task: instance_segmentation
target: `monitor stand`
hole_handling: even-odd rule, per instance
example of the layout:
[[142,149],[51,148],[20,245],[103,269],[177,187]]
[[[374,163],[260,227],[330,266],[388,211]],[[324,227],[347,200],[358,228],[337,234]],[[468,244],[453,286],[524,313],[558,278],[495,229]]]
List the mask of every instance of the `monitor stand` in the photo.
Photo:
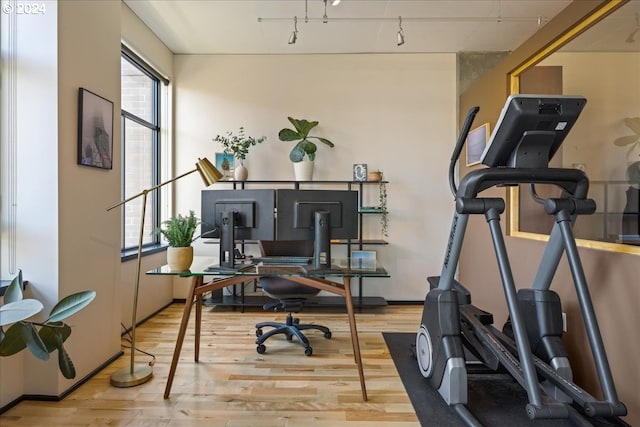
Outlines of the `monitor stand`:
[[326,211],[316,211],[314,215],[314,254],[313,265],[314,269],[325,269],[331,267],[331,253],[330,230],[330,212]]
[[243,263],[237,266],[235,264],[235,256],[234,252],[235,246],[235,234],[236,212],[232,211],[224,211],[222,215],[220,223],[220,239],[219,264],[207,267],[204,271],[213,272],[234,272],[238,270],[238,267],[244,267]]

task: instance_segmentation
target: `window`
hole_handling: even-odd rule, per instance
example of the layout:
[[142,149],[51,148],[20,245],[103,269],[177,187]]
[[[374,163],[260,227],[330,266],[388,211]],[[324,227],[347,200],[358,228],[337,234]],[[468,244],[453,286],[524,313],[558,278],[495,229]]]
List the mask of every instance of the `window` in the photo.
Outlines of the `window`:
[[[122,149],[122,189],[124,198],[132,197],[144,190],[158,185],[166,176],[168,157],[166,124],[167,86],[166,81],[152,68],[129,50],[123,47],[121,58],[121,127]],[[142,235],[143,250],[147,251],[160,245],[160,237],[152,234],[152,230],[160,225],[162,218],[166,217],[169,195],[168,190],[148,192],[145,210],[144,229]],[[123,255],[137,250],[139,240],[143,197],[138,197],[123,205],[122,237],[121,242]]]

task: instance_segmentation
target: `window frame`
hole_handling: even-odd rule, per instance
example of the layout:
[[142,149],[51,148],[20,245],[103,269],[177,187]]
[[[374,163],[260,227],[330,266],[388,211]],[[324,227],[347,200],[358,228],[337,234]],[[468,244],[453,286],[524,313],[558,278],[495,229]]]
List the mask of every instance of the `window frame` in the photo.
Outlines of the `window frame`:
[[[152,83],[152,109],[151,122],[128,111],[121,107],[121,159],[122,163],[121,176],[121,190],[124,199],[126,184],[126,125],[128,120],[136,124],[148,129],[152,132],[151,143],[151,180],[150,187],[156,186],[162,182],[162,168],[161,163],[163,159],[162,142],[163,125],[162,120],[162,100],[163,85],[168,85],[168,80],[162,76],[145,61],[128,48],[122,44],[121,49],[121,58],[127,61],[134,67],[150,78]],[[159,227],[162,220],[162,205],[163,195],[161,191],[152,191],[147,197],[147,211],[151,210],[151,230]],[[121,261],[137,258],[138,244],[125,246],[125,235],[126,211],[122,208],[121,215]],[[160,235],[153,235],[151,242],[142,244],[142,256],[147,255],[165,250],[167,245],[162,242]]]

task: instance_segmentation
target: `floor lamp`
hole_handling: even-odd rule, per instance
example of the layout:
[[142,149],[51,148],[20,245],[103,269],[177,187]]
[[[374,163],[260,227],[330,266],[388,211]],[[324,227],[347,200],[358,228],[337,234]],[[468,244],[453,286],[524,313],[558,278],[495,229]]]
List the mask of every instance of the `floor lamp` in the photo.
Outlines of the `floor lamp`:
[[153,375],[152,367],[146,364],[135,365],[136,331],[137,303],[138,299],[140,276],[143,234],[144,230],[147,194],[165,185],[175,181],[194,172],[198,171],[205,185],[209,186],[222,178],[222,173],[218,171],[208,159],[198,159],[195,169],[145,190],[118,203],[108,208],[107,212],[141,196],[143,197],[142,204],[142,215],[140,223],[140,228],[138,245],[136,275],[133,306],[132,316],[131,337],[131,345],[130,366],[119,370],[113,373],[110,378],[111,385],[118,387],[133,387],[147,382]]

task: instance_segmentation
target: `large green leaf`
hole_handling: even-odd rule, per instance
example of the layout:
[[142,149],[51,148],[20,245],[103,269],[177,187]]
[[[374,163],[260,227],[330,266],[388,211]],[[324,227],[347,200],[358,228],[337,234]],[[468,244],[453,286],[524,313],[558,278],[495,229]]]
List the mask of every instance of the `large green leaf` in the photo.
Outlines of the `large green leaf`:
[[76,313],[85,307],[91,302],[92,302],[96,295],[96,291],[83,291],[68,296],[64,298],[55,305],[51,312],[47,322],[58,322]]
[[28,318],[36,314],[41,311],[43,307],[42,303],[34,299],[23,299],[0,306],[0,326],[2,326],[20,321]]
[[23,299],[23,295],[22,291],[23,287],[22,271],[19,270],[18,274],[14,277],[5,292],[4,299],[4,303],[6,304],[22,300]]
[[27,347],[31,352],[34,356],[42,360],[48,360],[49,354],[45,345],[40,338],[38,334],[38,330],[36,328],[32,323],[25,322],[23,323],[24,327],[21,332],[22,332],[22,338],[26,344]]
[[335,145],[329,140],[325,138],[317,137],[313,137],[316,138],[321,142],[333,148]]
[[52,337],[55,341],[55,347],[58,351],[58,360],[59,368],[64,377],[68,379],[73,379],[76,375],[75,367],[69,355],[66,351],[63,344],[64,339],[61,334],[54,331]]
[[48,324],[43,326],[39,331],[39,335],[46,347],[49,353],[58,348],[58,341],[65,342],[70,335],[72,330],[70,326],[61,322],[58,322],[52,325]]
[[291,161],[295,163],[303,160],[305,154],[304,150],[297,145],[291,151],[289,157]]
[[279,139],[282,141],[288,142],[298,140],[303,138],[300,134],[292,130],[293,129],[283,128],[279,133]]
[[26,348],[26,344],[22,337],[22,331],[26,325],[22,322],[17,322],[7,329],[3,338],[0,342],[0,356],[6,357],[18,353]]
[[70,379],[75,378],[76,374],[75,368],[73,363],[69,355],[64,348],[61,342],[58,348],[58,358],[59,368],[65,378]]
[[320,123],[317,121],[308,121],[305,119],[294,119],[288,116],[288,119],[294,126],[302,138],[306,138],[311,130],[315,127]]

